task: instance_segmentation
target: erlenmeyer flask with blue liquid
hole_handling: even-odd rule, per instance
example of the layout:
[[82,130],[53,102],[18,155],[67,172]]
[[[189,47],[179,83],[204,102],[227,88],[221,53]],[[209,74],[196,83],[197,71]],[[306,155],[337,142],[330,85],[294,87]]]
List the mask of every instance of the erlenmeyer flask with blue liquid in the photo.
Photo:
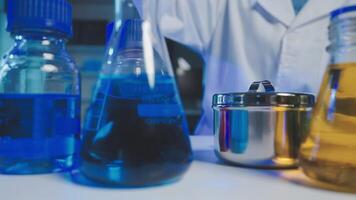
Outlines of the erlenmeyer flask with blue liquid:
[[90,108],[88,110],[84,127],[84,139],[81,151],[81,158],[80,171],[86,177],[100,184],[124,186],[142,186],[162,184],[179,179],[188,168],[192,159],[192,155],[185,117],[176,86],[172,70],[165,60],[167,53],[164,48],[164,43],[155,34],[149,23],[140,19],[126,19],[121,27],[116,46],[108,50],[107,60],[99,78]]

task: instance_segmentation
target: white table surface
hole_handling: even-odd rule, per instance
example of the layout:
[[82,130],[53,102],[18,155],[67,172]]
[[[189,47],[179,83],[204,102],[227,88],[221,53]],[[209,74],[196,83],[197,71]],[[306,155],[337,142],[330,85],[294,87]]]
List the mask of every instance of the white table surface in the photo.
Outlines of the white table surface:
[[286,170],[282,171],[249,169],[223,165],[215,157],[213,151],[213,138],[210,136],[193,136],[191,138],[195,155],[195,159],[190,168],[183,178],[178,182],[168,185],[135,189],[121,189],[97,188],[78,185],[65,178],[63,174],[31,175],[22,176],[6,175],[0,175],[0,200],[98,200],[161,200],[190,200],[211,200],[231,199],[240,200],[268,199],[295,200],[327,200],[331,199],[340,200],[356,200],[356,194],[339,192],[332,191],[308,186],[309,185],[320,187],[325,187],[310,181],[298,170]]

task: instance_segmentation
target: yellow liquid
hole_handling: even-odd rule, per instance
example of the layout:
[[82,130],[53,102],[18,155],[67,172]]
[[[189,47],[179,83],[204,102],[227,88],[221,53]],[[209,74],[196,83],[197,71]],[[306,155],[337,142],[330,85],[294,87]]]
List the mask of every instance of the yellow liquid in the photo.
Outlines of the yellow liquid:
[[308,137],[301,147],[300,154],[300,163],[305,174],[310,177],[322,181],[353,188],[356,188],[356,63],[349,63],[329,66],[328,73],[325,74],[319,95],[317,103],[314,109],[311,125]]

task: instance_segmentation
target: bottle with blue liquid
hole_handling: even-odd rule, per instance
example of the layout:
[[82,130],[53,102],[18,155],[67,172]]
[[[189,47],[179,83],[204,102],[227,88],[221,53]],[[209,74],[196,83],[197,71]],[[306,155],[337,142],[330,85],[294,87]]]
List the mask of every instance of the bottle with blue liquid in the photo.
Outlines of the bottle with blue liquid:
[[79,73],[72,59],[66,49],[66,41],[72,34],[71,19],[71,5],[65,0],[10,0],[8,4],[8,24],[7,29],[11,34],[14,40],[13,46],[0,62],[0,173],[11,174],[29,174],[68,171],[76,166],[80,137],[80,82]]
[[153,39],[153,31],[148,22],[140,19],[126,19],[122,25],[116,43],[112,43],[108,48],[105,65],[100,75],[91,105],[88,110],[84,127],[84,139],[81,152],[80,172],[89,180],[108,186],[118,186],[131,187],[163,184],[174,181],[180,178],[188,168],[192,159],[192,155],[185,116],[182,107],[171,68],[162,58],[168,55],[158,50],[158,44],[163,49],[161,41],[157,38]]

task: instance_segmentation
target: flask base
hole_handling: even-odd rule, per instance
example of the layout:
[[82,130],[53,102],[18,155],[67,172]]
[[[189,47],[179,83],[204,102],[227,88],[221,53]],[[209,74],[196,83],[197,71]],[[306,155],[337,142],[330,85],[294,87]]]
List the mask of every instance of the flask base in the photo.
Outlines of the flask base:
[[20,175],[31,174],[38,174],[58,172],[64,172],[69,171],[75,168],[74,159],[75,161],[73,154],[68,156],[60,156],[48,159],[12,159],[0,157],[0,174],[16,174]]
[[300,163],[302,167],[303,172],[309,177],[317,180],[323,182],[329,183],[337,186],[341,186],[349,189],[356,190],[356,166],[350,164],[321,160],[313,161],[306,159],[300,157]]
[[91,185],[107,187],[143,187],[160,185],[172,183],[178,181],[182,177],[185,172],[189,168],[191,161],[188,161],[184,163],[158,163],[146,164],[142,166],[129,166],[121,164],[104,164],[106,165],[90,163],[86,161],[82,161],[80,168],[80,176],[85,177],[86,181],[81,180],[77,178],[74,178],[76,183],[87,185]]

